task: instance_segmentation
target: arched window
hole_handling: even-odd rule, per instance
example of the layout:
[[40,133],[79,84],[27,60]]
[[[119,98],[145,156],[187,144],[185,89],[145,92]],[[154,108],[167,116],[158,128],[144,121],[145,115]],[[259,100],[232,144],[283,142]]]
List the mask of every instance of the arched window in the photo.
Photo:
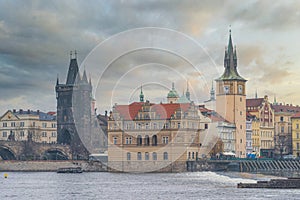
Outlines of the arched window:
[[131,160],[131,153],[129,151],[127,154],[127,160]]
[[150,142],[149,136],[147,134],[144,139],[144,144],[145,146],[149,146]]
[[193,151],[192,153],[192,159],[196,158],[195,157],[195,153]]
[[191,153],[189,151],[188,153],[188,159],[192,158],[191,157]]
[[138,135],[137,138],[137,146],[141,146],[142,144],[142,139],[141,135]]
[[155,152],[152,153],[152,158],[153,160],[157,160],[157,153]]
[[141,152],[138,152],[137,155],[137,160],[142,160],[142,156]]
[[145,152],[145,160],[149,160],[149,153],[147,152]]
[[164,160],[168,160],[168,153],[166,152],[163,153],[163,158]]
[[152,144],[153,146],[157,146],[157,137],[158,136],[154,135],[152,137]]

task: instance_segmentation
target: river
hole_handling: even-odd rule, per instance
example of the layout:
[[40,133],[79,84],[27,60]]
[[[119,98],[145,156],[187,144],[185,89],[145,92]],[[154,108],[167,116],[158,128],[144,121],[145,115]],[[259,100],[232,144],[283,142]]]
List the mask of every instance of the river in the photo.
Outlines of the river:
[[59,174],[52,172],[8,172],[8,178],[4,179],[4,173],[1,171],[0,184],[0,200],[6,199],[13,200],[28,199],[33,200],[37,199],[41,200],[56,199],[76,199],[80,200],[89,199],[164,199],[169,200],[184,199],[227,199],[240,199],[244,200],[249,199],[300,199],[300,190],[295,190],[254,189],[239,189],[235,186],[240,182],[256,182],[256,180],[268,180],[275,177],[270,176],[241,173],[225,173],[203,172],[179,173],[152,173],[140,174],[118,173],[93,173],[71,174]]

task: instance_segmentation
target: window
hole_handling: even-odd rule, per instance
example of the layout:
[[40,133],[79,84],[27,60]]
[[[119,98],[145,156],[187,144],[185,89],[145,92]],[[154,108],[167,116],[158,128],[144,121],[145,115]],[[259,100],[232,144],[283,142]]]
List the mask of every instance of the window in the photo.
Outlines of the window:
[[297,139],[299,139],[299,133],[295,134],[297,135]]
[[224,86],[224,92],[225,94],[229,94],[229,86]]
[[299,124],[296,124],[296,129],[299,129]]
[[240,141],[241,144],[243,142],[241,138]]
[[297,150],[300,150],[300,143],[297,143]]
[[243,94],[243,87],[244,86],[240,85],[238,87],[238,92],[239,94]]
[[157,124],[155,123],[153,123],[153,129],[157,129]]
[[152,153],[152,158],[153,160],[157,160],[157,153],[155,152]]
[[113,144],[117,144],[117,137],[113,137]]
[[240,125],[240,129],[242,129],[242,125]]
[[51,126],[53,127],[51,128],[56,128],[56,124],[54,123],[53,122]]
[[138,135],[137,138],[137,146],[141,146],[142,144],[142,139],[141,135]]
[[3,127],[7,127],[7,123],[5,121],[3,124]]
[[281,133],[284,133],[284,126],[282,126],[281,129]]
[[162,139],[162,143],[164,144],[168,144],[169,137],[167,136],[163,136]]
[[149,153],[147,152],[145,152],[145,160],[149,160]]
[[281,123],[282,122],[284,121],[284,117],[282,115],[280,118]]
[[163,158],[164,160],[168,160],[168,153],[166,152],[163,153]]
[[240,97],[240,102],[242,102],[242,97]]
[[24,137],[24,131],[20,131],[20,137]]
[[42,132],[42,137],[47,137],[47,132]]
[[32,126],[35,127],[35,122],[34,123],[33,121]]
[[141,152],[138,152],[137,155],[137,160],[142,160],[142,156]]
[[146,126],[145,124],[147,131],[150,127],[148,123],[146,123]]
[[11,122],[11,127],[15,127],[15,122]]
[[150,144],[150,140],[148,135],[146,135],[144,139],[144,144],[145,146],[149,146]]
[[208,129],[208,124],[205,124],[205,129]]
[[126,142],[125,140],[126,144],[132,144],[132,137],[126,137]]
[[54,137],[56,137],[56,132],[52,132],[51,136]]
[[157,137],[158,136],[154,135],[152,137],[152,146],[157,146]]
[[242,116],[242,111],[240,111],[240,115]]
[[188,159],[192,158],[191,157],[191,152],[188,152]]
[[195,154],[196,153],[192,152],[192,159],[195,159]]
[[127,160],[131,160],[131,153],[129,151],[127,154]]
[[24,122],[20,122],[20,127],[24,127]]
[[179,122],[177,125],[178,130],[179,129],[181,124]]
[[47,123],[42,123],[42,127],[45,128],[47,127]]
[[3,132],[2,135],[2,137],[7,137],[7,132]]

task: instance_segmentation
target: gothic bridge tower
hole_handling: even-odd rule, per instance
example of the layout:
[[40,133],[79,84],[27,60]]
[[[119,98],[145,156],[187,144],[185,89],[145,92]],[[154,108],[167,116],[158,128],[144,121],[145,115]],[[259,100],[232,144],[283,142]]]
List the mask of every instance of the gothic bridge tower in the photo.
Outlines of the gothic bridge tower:
[[56,88],[57,110],[57,130],[58,136],[57,141],[59,144],[63,144],[70,145],[72,150],[73,159],[87,159],[89,152],[85,146],[88,145],[86,141],[90,141],[91,133],[92,119],[91,121],[92,89],[91,81],[88,81],[85,70],[84,70],[82,78],[80,75],[77,60],[76,50],[74,55],[70,54],[70,63],[68,71],[66,83],[59,83],[59,79],[57,78]]
[[231,30],[230,30],[228,47],[225,51],[224,64],[224,71],[223,75],[216,80],[216,111],[226,120],[231,123],[235,124],[236,130],[234,135],[235,143],[235,152],[237,157],[245,157],[246,151],[246,88],[245,88],[247,80],[240,76],[237,70],[237,57],[236,48],[233,48],[232,40],[231,35]]

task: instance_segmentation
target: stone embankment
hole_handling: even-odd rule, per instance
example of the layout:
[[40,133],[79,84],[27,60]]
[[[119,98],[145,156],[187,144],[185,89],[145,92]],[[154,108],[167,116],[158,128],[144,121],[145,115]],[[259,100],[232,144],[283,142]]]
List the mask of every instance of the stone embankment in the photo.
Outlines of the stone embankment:
[[107,166],[102,164],[101,162],[85,161],[70,160],[62,161],[2,161],[4,160],[0,161],[0,171],[7,171],[28,172],[32,172],[57,171],[58,168],[79,167],[80,167],[86,172],[103,172],[107,171]]

